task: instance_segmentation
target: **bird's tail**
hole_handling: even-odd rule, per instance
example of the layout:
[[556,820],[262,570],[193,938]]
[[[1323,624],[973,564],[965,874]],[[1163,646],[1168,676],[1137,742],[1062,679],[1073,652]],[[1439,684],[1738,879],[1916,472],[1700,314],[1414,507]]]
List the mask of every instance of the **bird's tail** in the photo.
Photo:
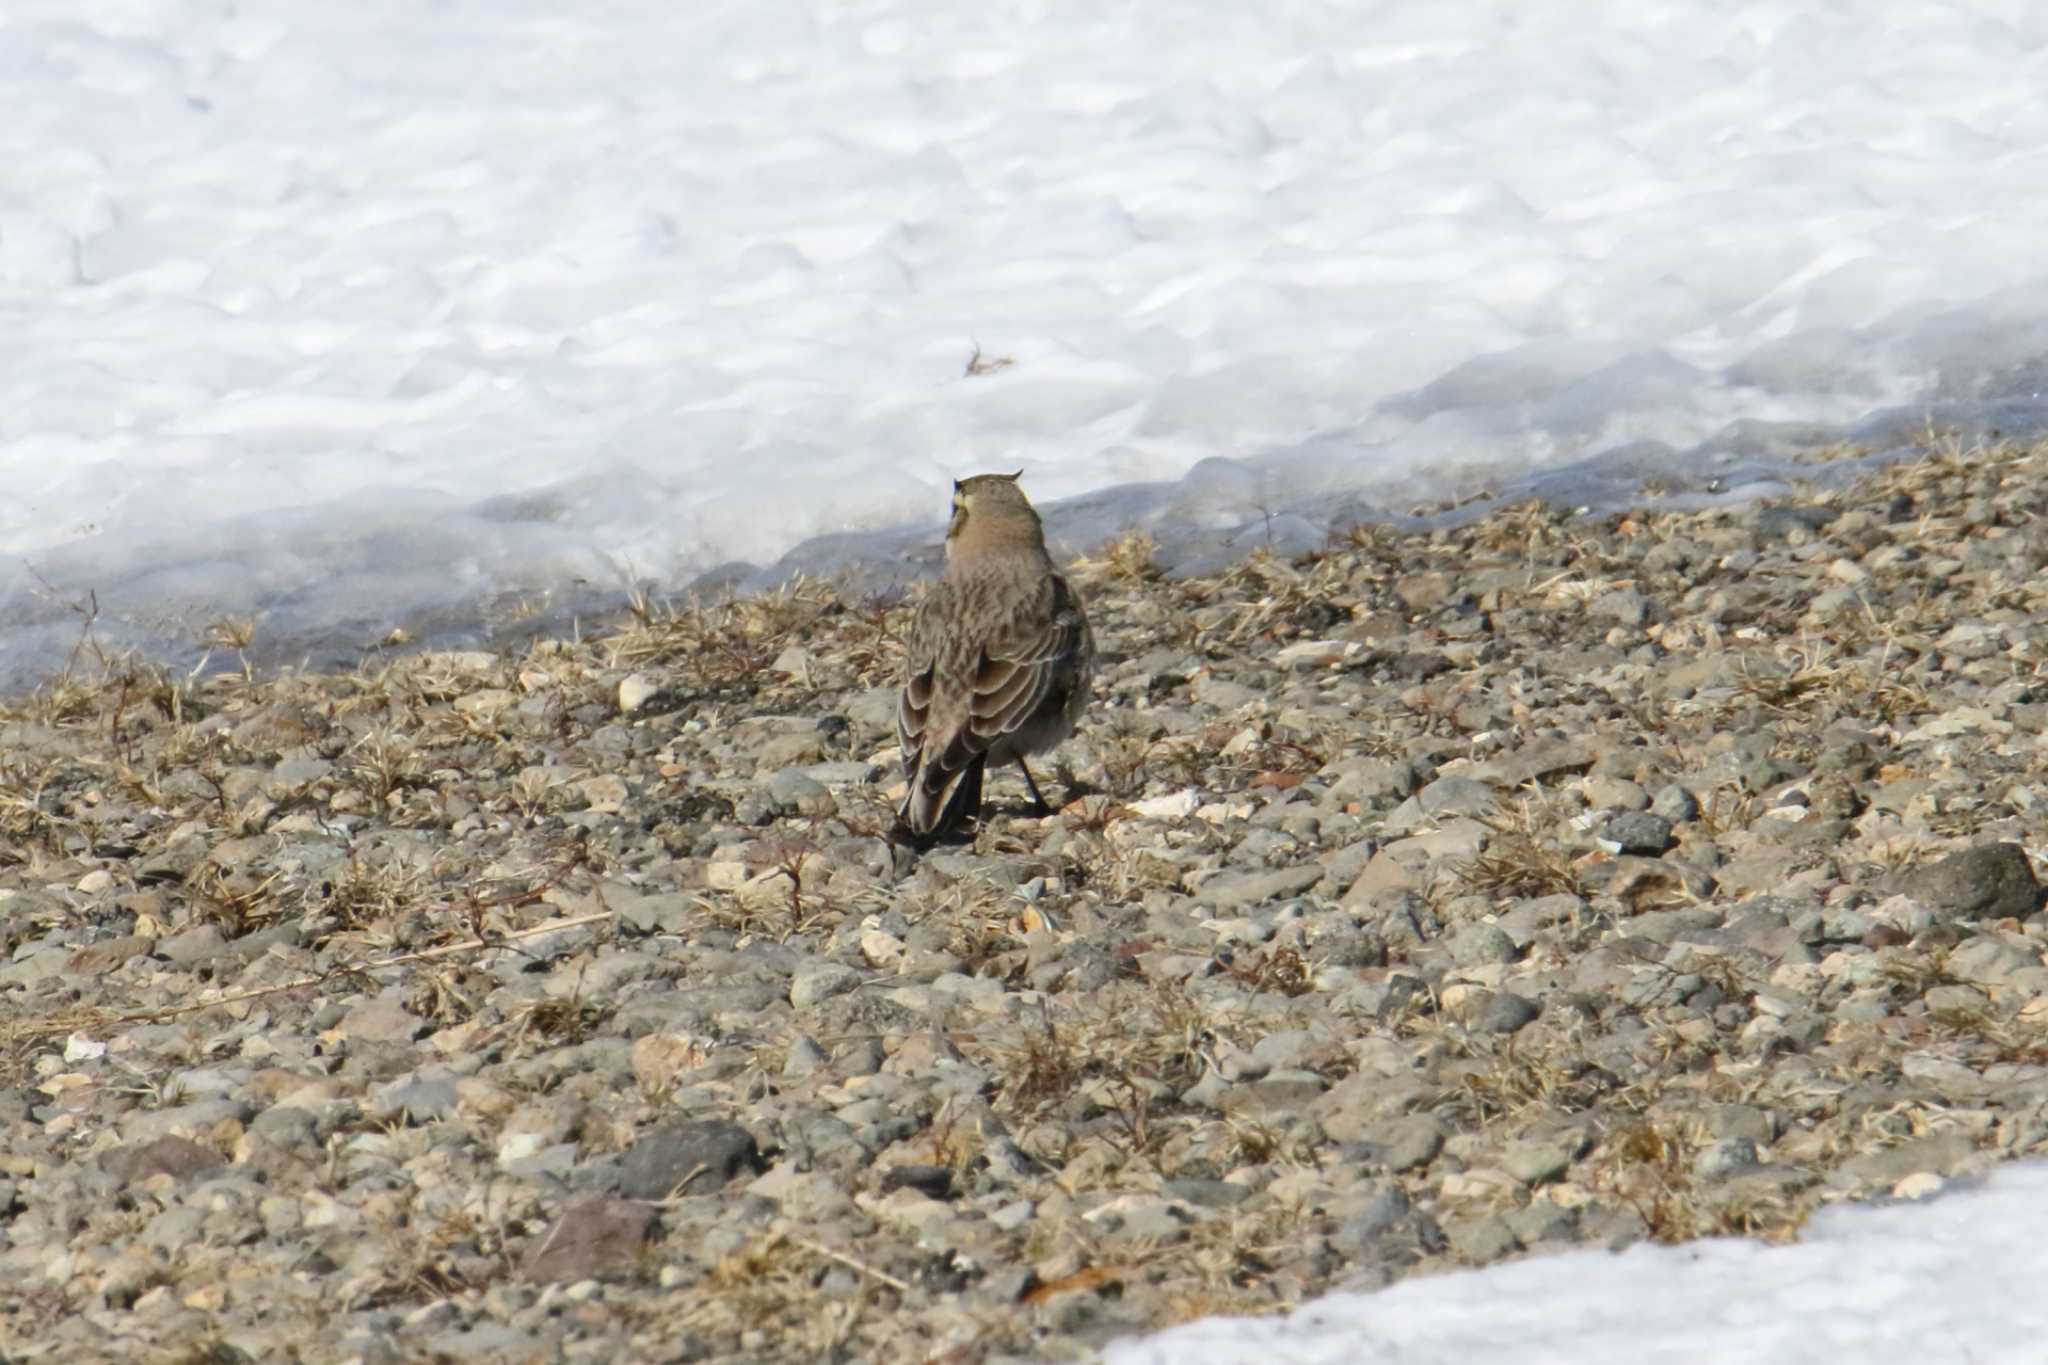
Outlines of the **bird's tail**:
[[981,808],[986,756],[976,755],[961,768],[949,770],[935,763],[925,763],[913,776],[898,819],[916,842],[931,843],[951,832],[968,816],[978,816]]

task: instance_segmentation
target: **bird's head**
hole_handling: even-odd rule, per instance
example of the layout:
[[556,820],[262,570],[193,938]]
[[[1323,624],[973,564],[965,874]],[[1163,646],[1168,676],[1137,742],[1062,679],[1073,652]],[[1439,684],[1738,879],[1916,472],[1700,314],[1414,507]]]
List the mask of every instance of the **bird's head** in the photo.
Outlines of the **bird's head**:
[[946,544],[949,561],[964,551],[1019,545],[1043,546],[1043,534],[1040,518],[1018,485],[1022,470],[1009,474],[983,474],[955,481],[951,519]]

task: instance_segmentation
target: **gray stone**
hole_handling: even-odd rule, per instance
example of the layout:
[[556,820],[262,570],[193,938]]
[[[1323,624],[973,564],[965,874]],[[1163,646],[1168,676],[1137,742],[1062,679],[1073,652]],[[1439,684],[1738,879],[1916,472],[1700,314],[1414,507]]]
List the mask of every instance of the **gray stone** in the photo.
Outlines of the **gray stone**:
[[1758,1146],[1767,1145],[1776,1138],[1776,1123],[1770,1112],[1754,1106],[1739,1104],[1715,1104],[1704,1107],[1703,1115],[1708,1132],[1715,1138],[1744,1138]]
[[224,1122],[244,1123],[252,1116],[252,1107],[246,1100],[235,1097],[217,1097],[155,1110],[132,1112],[120,1123],[123,1136],[135,1143],[146,1143],[161,1136],[173,1135],[197,1138],[218,1130]]
[[1644,811],[1631,811],[1619,814],[1607,821],[1603,829],[1604,837],[1618,846],[1621,853],[1654,857],[1660,855],[1672,846],[1672,823],[1663,816]]
[[1381,1122],[1368,1129],[1365,1138],[1377,1157],[1375,1164],[1391,1172],[1398,1173],[1428,1165],[1442,1149],[1446,1134],[1441,1122],[1431,1115],[1408,1115]]
[[227,944],[219,928],[210,923],[203,923],[158,941],[155,954],[186,969],[199,967],[221,956]]
[[2042,890],[2023,847],[2015,843],[1992,843],[1969,848],[1909,872],[1901,879],[1900,889],[1940,917],[1950,919],[2023,918],[2041,908]]
[[1414,792],[1420,780],[1412,763],[1405,761],[1387,761],[1358,758],[1349,758],[1324,766],[1319,775],[1330,781],[1325,799],[1335,806],[1355,800],[1368,805],[1401,800]]
[[1494,994],[1474,1018],[1472,1025],[1478,1032],[1501,1035],[1514,1034],[1534,1021],[1541,1014],[1541,1007],[1536,1001],[1515,992],[1503,990]]
[[1521,1244],[1510,1225],[1499,1215],[1488,1214],[1477,1217],[1449,1219],[1444,1222],[1444,1231],[1461,1260],[1474,1265],[1483,1265],[1513,1254],[1521,1249]]
[[1588,608],[1589,614],[1597,618],[1610,619],[1627,626],[1641,627],[1649,616],[1650,604],[1643,594],[1634,589],[1621,589],[1606,593],[1592,601]]
[[840,761],[814,764],[795,770],[810,779],[829,788],[833,786],[864,785],[875,780],[880,771],[874,764],[863,761]]
[[635,1263],[655,1228],[656,1211],[644,1203],[600,1196],[582,1199],[566,1207],[530,1252],[524,1268],[527,1279],[537,1282],[587,1280],[604,1272],[623,1269]]
[[1450,947],[1453,961],[1462,968],[1513,962],[1519,954],[1512,937],[1496,925],[1483,922],[1474,922],[1462,926],[1451,936]]
[[1252,1061],[1261,1069],[1261,1075],[1274,1070],[1301,1068],[1312,1063],[1321,1041],[1313,1031],[1304,1030],[1287,1030],[1267,1035],[1259,1040],[1251,1050]]
[[1586,902],[1579,897],[1566,892],[1522,900],[1497,917],[1499,927],[1511,937],[1519,948],[1527,948],[1546,930],[1570,922],[1585,912]]
[[1364,1208],[1344,1221],[1331,1239],[1342,1250],[1357,1252],[1368,1246],[1409,1216],[1412,1202],[1401,1184],[1389,1182],[1378,1186]]
[[1436,779],[1400,805],[1386,817],[1386,828],[1391,833],[1405,833],[1429,826],[1448,816],[1486,817],[1492,814],[1500,803],[1499,793],[1485,782],[1463,776],[1449,776]]
[[1949,953],[1946,963],[1948,973],[1961,981],[1985,984],[2002,983],[2020,971],[2042,965],[2037,954],[2016,948],[1994,936],[1986,935],[1967,940]]
[[1966,1134],[1951,1132],[1912,1139],[1895,1147],[1857,1155],[1844,1162],[1834,1183],[1860,1183],[1888,1189],[1909,1175],[1927,1172],[1945,1176],[1955,1173],[1972,1155],[1975,1146]]
[[1747,1137],[1731,1137],[1718,1139],[1707,1144],[1696,1154],[1693,1163],[1694,1173],[1704,1179],[1719,1179],[1747,1172],[1758,1165],[1758,1153],[1756,1143]]
[[791,1042],[781,1073],[786,1077],[794,1079],[810,1075],[829,1064],[830,1058],[821,1046],[807,1035],[800,1035]]
[[1693,793],[1677,783],[1663,786],[1652,798],[1650,812],[1675,825],[1689,823],[1697,819],[1700,811],[1699,803]]
[[100,1154],[98,1161],[100,1168],[129,1183],[135,1183],[159,1174],[167,1174],[176,1179],[183,1179],[219,1168],[225,1163],[218,1151],[185,1137],[166,1135],[149,1141],[111,1149]]
[[1561,1178],[1569,1169],[1573,1160],[1575,1141],[1563,1138],[1539,1138],[1509,1142],[1502,1156],[1502,1168],[1524,1185],[1544,1184]]
[[1317,863],[1269,871],[1225,872],[1202,883],[1193,896],[1196,902],[1212,910],[1231,911],[1262,905],[1305,892],[1322,880],[1325,870]]
[[790,1004],[799,1009],[808,1008],[826,999],[855,990],[862,980],[862,973],[842,964],[827,962],[801,968],[792,978],[789,993]]
[[1161,1184],[1161,1192],[1169,1198],[1202,1208],[1219,1209],[1234,1207],[1244,1202],[1256,1193],[1250,1186],[1225,1180],[1205,1179],[1168,1179]]
[[778,814],[824,818],[836,813],[836,804],[826,786],[799,768],[785,768],[771,775],[764,786],[767,798]]
[[756,1139],[744,1127],[726,1120],[704,1120],[667,1125],[642,1137],[622,1154],[618,1168],[618,1192],[635,1199],[662,1200],[678,1193],[696,1195],[715,1191],[744,1172],[758,1174],[763,1167]]
[[417,1124],[448,1117],[455,1112],[458,1097],[455,1082],[451,1077],[405,1077],[375,1089],[370,1111],[381,1118],[401,1120]]

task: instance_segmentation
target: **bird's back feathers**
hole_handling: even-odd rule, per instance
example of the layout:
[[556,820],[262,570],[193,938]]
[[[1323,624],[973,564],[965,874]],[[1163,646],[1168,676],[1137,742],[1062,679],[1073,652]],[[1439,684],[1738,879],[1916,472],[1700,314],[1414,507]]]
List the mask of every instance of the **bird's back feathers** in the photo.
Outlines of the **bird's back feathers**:
[[898,728],[910,788],[902,810],[903,823],[915,837],[937,837],[979,807],[984,766],[1050,748],[1068,734],[1085,693],[1092,642],[1085,616],[1067,581],[1052,569],[1042,550],[995,553],[965,572],[950,573],[935,586],[920,609],[910,636],[907,678],[899,699]]

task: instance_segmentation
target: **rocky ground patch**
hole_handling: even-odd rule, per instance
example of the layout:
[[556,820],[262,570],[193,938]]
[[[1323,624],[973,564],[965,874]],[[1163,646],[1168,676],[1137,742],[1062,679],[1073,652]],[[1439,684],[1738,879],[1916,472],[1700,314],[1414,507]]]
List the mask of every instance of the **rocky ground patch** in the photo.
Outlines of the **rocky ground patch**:
[[1080,1358],[1109,1338],[1207,1313],[1272,1311],[1328,1291],[1569,1247],[1736,1234],[1788,1239],[1823,1202],[1914,1196],[2048,1142],[2048,925],[2029,850],[2046,847],[2048,449],[1941,450],[1841,490],[1707,512],[1585,519],[1533,504],[1418,537],[1370,530],[1299,563],[1255,555],[1218,579],[1163,581],[1135,536],[1080,569],[1103,656],[1096,709],[1060,761],[1061,812],[1033,819],[1011,773],[974,842],[918,855],[890,845],[899,604],[845,602],[818,583],[715,608],[647,608],[600,639],[369,660],[352,674],[184,677],[84,650],[60,679],[0,710],[0,1346],[10,1361],[988,1360]]

